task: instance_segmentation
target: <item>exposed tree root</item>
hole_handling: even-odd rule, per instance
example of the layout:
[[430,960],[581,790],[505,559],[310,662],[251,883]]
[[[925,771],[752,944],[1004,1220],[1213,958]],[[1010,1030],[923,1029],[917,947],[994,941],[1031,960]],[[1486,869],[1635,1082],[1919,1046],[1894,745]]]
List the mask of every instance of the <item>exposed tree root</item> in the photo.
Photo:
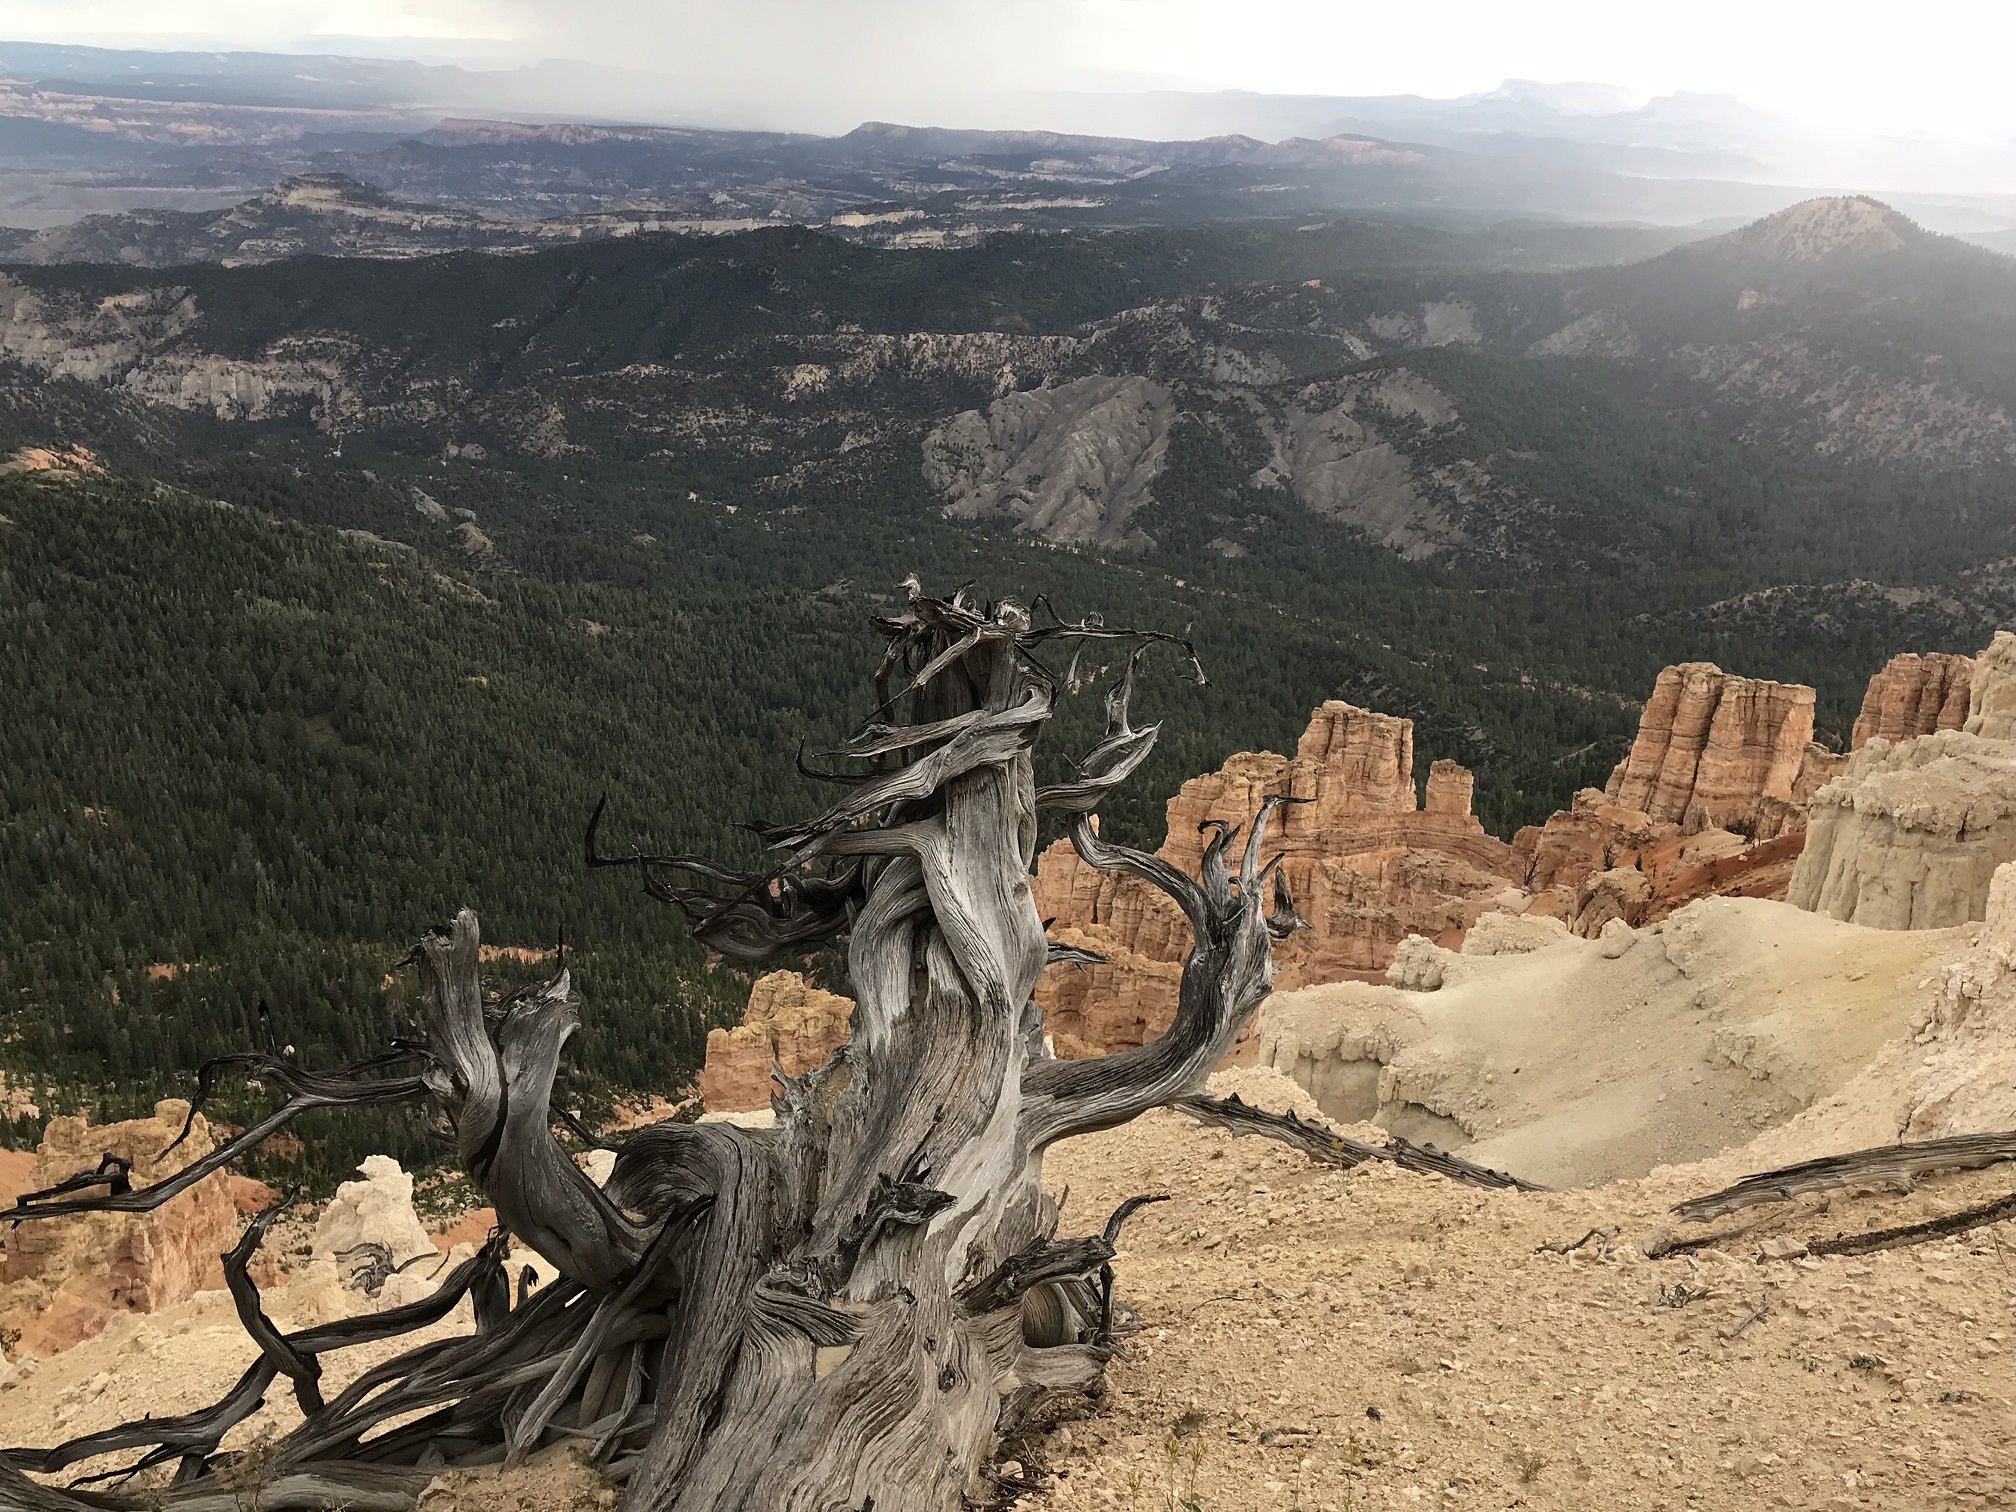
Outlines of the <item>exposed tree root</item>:
[[[1058,1210],[1039,1180],[1046,1147],[1195,1093],[1271,986],[1271,941],[1299,923],[1275,863],[1261,864],[1270,796],[1238,852],[1235,827],[1214,825],[1198,877],[1097,835],[1092,812],[1150,753],[1157,729],[1132,729],[1127,710],[1140,648],[1170,639],[1084,624],[1035,626],[1022,606],[928,598],[912,581],[905,611],[875,622],[888,645],[876,677],[877,716],[832,755],[844,795],[814,820],[760,831],[779,854],[769,871],[745,873],[693,856],[601,851],[602,804],[588,825],[587,864],[635,869],[648,893],[679,907],[708,946],[749,965],[845,939],[855,1008],[852,1038],[820,1069],[784,1083],[774,1129],[662,1122],[626,1136],[604,1189],[587,1179],[554,1136],[553,1083],[578,1014],[567,971],[496,1001],[485,997],[473,914],[418,944],[422,1041],[331,1074],[310,1073],[275,1055],[235,1055],[202,1068],[195,1104],[232,1073],[285,1093],[283,1106],[171,1178],[136,1192],[115,1164],[28,1196],[6,1219],[156,1208],[312,1108],[427,1100],[452,1133],[457,1161],[500,1218],[490,1242],[425,1301],[286,1335],[265,1316],[248,1265],[274,1214],[256,1217],[226,1262],[231,1292],[257,1356],[225,1399],[197,1413],[142,1419],[55,1446],[0,1453],[0,1512],[306,1509],[406,1512],[435,1469],[515,1460],[561,1440],[582,1441],[623,1492],[625,1512],[948,1512],[989,1495],[995,1459],[1069,1404],[1098,1399],[1127,1311],[1114,1301],[1111,1261],[1121,1222],[1150,1196],[1124,1203],[1099,1236],[1058,1240]],[[1194,934],[1171,1028],[1153,1043],[1096,1060],[1048,1058],[1032,990],[1053,950],[1028,892],[1041,809],[1063,812],[1081,858],[1155,885],[1181,908]],[[1035,786],[1033,753],[1061,684],[1037,658],[1050,641],[1131,640],[1137,648],[1107,699],[1107,733],[1063,784]],[[468,1296],[476,1330],[410,1348],[324,1399],[321,1356],[441,1322]],[[220,1449],[284,1376],[306,1420],[255,1458]],[[100,1481],[174,1463],[168,1487],[105,1491],[29,1480],[128,1449],[142,1452]],[[1523,1184],[1399,1140],[1367,1156],[1494,1186]],[[503,1262],[510,1235],[555,1265],[561,1279],[513,1303]],[[1304,1129],[1333,1160],[1347,1143]]]

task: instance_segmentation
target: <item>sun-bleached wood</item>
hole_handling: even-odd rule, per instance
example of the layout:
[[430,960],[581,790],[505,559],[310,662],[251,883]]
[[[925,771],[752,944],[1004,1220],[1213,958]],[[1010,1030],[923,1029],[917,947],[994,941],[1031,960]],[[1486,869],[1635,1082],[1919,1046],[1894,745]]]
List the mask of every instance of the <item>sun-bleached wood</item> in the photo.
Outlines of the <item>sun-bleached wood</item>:
[[[1085,623],[1038,626],[1022,605],[927,597],[913,581],[904,611],[882,619],[876,717],[836,752],[845,794],[816,819],[764,833],[780,860],[758,875],[688,856],[604,855],[591,820],[588,864],[636,869],[649,893],[684,909],[699,939],[751,965],[844,939],[855,1006],[852,1039],[814,1072],[780,1081],[773,1129],[663,1122],[624,1138],[605,1188],[588,1181],[554,1135],[553,1082],[580,1011],[567,973],[497,1001],[483,994],[477,920],[468,911],[417,947],[425,1049],[319,1077],[264,1056],[206,1069],[254,1074],[290,1094],[285,1108],[179,1178],[179,1190],[311,1107],[427,1098],[452,1130],[461,1167],[499,1214],[500,1231],[427,1302],[285,1336],[265,1319],[246,1269],[264,1223],[229,1259],[232,1291],[260,1357],[223,1403],[183,1418],[150,1418],[51,1449],[9,1449],[0,1465],[0,1511],[248,1505],[267,1507],[407,1509],[433,1468],[514,1460],[565,1438],[586,1443],[634,1512],[949,1512],[994,1494],[994,1466],[1062,1408],[1099,1395],[1123,1320],[1109,1263],[1131,1200],[1094,1237],[1058,1239],[1059,1209],[1040,1181],[1045,1148],[1194,1093],[1270,988],[1272,939],[1300,922],[1263,853],[1270,798],[1240,848],[1233,828],[1212,824],[1198,876],[1098,835],[1092,812],[1150,753],[1157,731],[1128,721],[1136,659],[1156,638]],[[1085,861],[1143,879],[1175,900],[1194,933],[1174,1023],[1153,1043],[1095,1060],[1049,1059],[1031,992],[1053,950],[1029,894],[1040,812],[1061,813]],[[1132,641],[1127,668],[1107,697],[1107,733],[1064,782],[1038,787],[1034,754],[1065,678],[1039,660],[1049,642]],[[412,1348],[323,1402],[318,1355],[434,1322],[468,1295],[475,1299],[476,1333]],[[172,1487],[148,1492],[65,1492],[27,1479],[123,1447],[179,1467]],[[250,1464],[217,1448],[283,1375],[309,1410],[305,1422]],[[171,1191],[128,1191],[115,1171],[97,1197],[52,1193],[9,1216],[158,1205]],[[554,1264],[561,1279],[512,1305],[502,1261],[507,1233]]]

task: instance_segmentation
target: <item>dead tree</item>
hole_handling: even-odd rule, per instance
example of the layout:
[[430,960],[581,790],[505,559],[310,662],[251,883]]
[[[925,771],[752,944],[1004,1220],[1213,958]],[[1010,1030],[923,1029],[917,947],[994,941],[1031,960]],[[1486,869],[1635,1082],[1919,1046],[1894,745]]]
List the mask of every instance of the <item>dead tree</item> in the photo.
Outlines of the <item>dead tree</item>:
[[[460,1166],[498,1212],[501,1232],[428,1301],[287,1336],[267,1321],[245,1270],[264,1222],[229,1257],[234,1297],[259,1354],[230,1396],[204,1412],[138,1421],[53,1448],[8,1449],[0,1466],[0,1512],[108,1507],[243,1508],[245,1491],[220,1440],[285,1375],[307,1417],[261,1459],[258,1507],[406,1509],[437,1467],[498,1462],[570,1438],[589,1445],[635,1512],[947,1512],[993,1492],[992,1466],[1063,1403],[1099,1396],[1115,1343],[1110,1257],[1131,1201],[1094,1237],[1059,1240],[1059,1211],[1040,1181],[1044,1151],[1059,1140],[1117,1125],[1196,1090],[1270,987],[1272,931],[1293,921],[1266,912],[1273,867],[1261,864],[1268,801],[1236,855],[1234,830],[1218,825],[1195,879],[1157,857],[1100,838],[1092,811],[1150,752],[1157,730],[1128,722],[1134,661],[1146,639],[1093,624],[1036,626],[1024,607],[928,598],[912,582],[906,611],[882,620],[877,716],[840,749],[846,795],[811,822],[766,831],[779,865],[754,876],[685,856],[602,855],[590,823],[589,864],[636,867],[648,891],[685,909],[701,941],[751,964],[844,938],[856,1006],[851,1040],[814,1073],[781,1083],[774,1129],[664,1122],[624,1140],[605,1189],[587,1180],[555,1137],[551,1089],[578,1010],[566,975],[486,1004],[473,914],[418,946],[425,1042],[411,1065],[390,1057],[324,1076],[256,1055],[205,1069],[252,1074],[289,1094],[285,1107],[167,1182],[140,1191],[50,1192],[9,1217],[154,1207],[311,1107],[430,1098],[452,1127]],[[1041,812],[1062,813],[1086,862],[1146,880],[1180,905],[1194,933],[1173,1024],[1151,1044],[1093,1060],[1050,1059],[1032,992],[1051,952],[1028,889]],[[1065,783],[1038,787],[1033,757],[1061,684],[1038,658],[1045,645],[1090,637],[1137,643],[1107,701],[1108,731]],[[474,1335],[415,1347],[323,1400],[320,1356],[441,1319],[467,1294],[475,1301]],[[101,1453],[131,1449],[178,1468],[166,1492],[88,1492],[31,1482]],[[562,1278],[513,1306],[502,1266],[505,1231],[556,1265]]]

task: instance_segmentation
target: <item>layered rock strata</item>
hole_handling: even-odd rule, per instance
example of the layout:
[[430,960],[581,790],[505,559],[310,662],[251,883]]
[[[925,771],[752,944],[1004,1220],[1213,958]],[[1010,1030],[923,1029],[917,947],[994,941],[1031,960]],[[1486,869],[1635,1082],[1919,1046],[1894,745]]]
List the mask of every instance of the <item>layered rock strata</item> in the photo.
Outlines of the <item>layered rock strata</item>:
[[[20,1352],[49,1355],[99,1333],[114,1312],[160,1310],[222,1281],[218,1257],[236,1243],[239,1213],[226,1177],[221,1172],[205,1178],[171,1203],[147,1214],[83,1214],[22,1223],[5,1230],[6,1253],[0,1264],[0,1322],[20,1332]],[[169,1151],[190,1112],[187,1101],[172,1099],[157,1103],[152,1117],[93,1127],[83,1115],[50,1118],[30,1177],[31,1191],[51,1187],[78,1171],[94,1168],[107,1153],[132,1161],[130,1180],[135,1188],[164,1180],[215,1148],[211,1128],[202,1115],[195,1116],[186,1139]]]
[[2016,856],[2016,636],[2005,631],[1973,662],[1968,676],[1968,717],[1961,728],[1943,728],[1895,743],[1873,736],[1850,759],[1840,777],[1810,799],[1808,842],[1792,877],[1789,902],[1840,919],[1890,930],[1938,928],[1984,918],[1994,870]]
[[1858,750],[1875,737],[1895,743],[1945,729],[1960,728],[1970,713],[1970,688],[1974,659],[1948,653],[1917,654],[1905,653],[1894,657],[1871,678],[1860,712],[1852,730],[1851,749]]
[[769,1108],[773,1084],[771,1073],[773,1066],[794,1077],[817,1067],[848,1037],[853,1000],[813,986],[795,971],[775,971],[756,979],[742,1025],[710,1030],[698,1086],[704,1106],[711,1112]]
[[1729,830],[1710,828],[1688,832],[1675,822],[1654,820],[1643,811],[1611,802],[1597,789],[1578,791],[1569,810],[1558,811],[1541,826],[1524,827],[1515,836],[1512,849],[1525,865],[1523,881],[1530,895],[1507,903],[1517,911],[1561,917],[1579,936],[1596,937],[1612,917],[1634,926],[1658,921],[1698,898],[1721,895],[1783,899],[1790,883],[1792,867],[1804,844],[1804,809],[1796,806],[1796,818],[1768,839],[1754,842]]
[[1684,829],[1724,828],[1764,840],[1795,824],[1802,800],[1834,775],[1833,755],[1813,742],[1815,694],[1811,687],[1735,676],[1706,661],[1669,666],[1660,673],[1631,750],[1612,773],[1604,793],[1615,804],[1644,812],[1652,821],[1677,823]]
[[[1217,771],[1187,781],[1168,805],[1163,858],[1193,874],[1201,863],[1209,820],[1249,824],[1266,794],[1279,793],[1305,801],[1277,811],[1272,831],[1294,904],[1310,925],[1276,947],[1277,984],[1286,986],[1384,974],[1404,938],[1419,934],[1452,945],[1523,870],[1508,845],[1487,834],[1469,808],[1473,778],[1453,761],[1432,763],[1424,803],[1415,793],[1412,721],[1331,700],[1315,710],[1292,758],[1275,752],[1237,753]],[[1040,856],[1034,887],[1039,913],[1055,922],[1052,935],[1108,954],[1111,967],[1052,967],[1037,988],[1060,1055],[1123,1047],[1159,1033],[1173,1015],[1180,964],[1191,943],[1183,915],[1152,887],[1085,866],[1066,840]]]
[[[1248,751],[1185,783],[1168,805],[1163,858],[1195,874],[1214,820],[1247,824],[1270,792],[1304,800],[1277,812],[1272,830],[1293,900],[1309,925],[1276,948],[1279,987],[1436,972],[1439,950],[1460,949],[1482,918],[1481,946],[1515,920],[1592,939],[1655,923],[1707,896],[1786,899],[1807,840],[1809,805],[1852,761],[1813,742],[1813,689],[1732,675],[1709,663],[1686,663],[1661,672],[1631,748],[1604,790],[1585,789],[1544,824],[1521,829],[1509,846],[1487,834],[1471,811],[1474,778],[1454,761],[1436,760],[1416,801],[1412,721],[1332,701],[1316,708],[1293,756]],[[1144,1044],[1169,1024],[1191,936],[1181,912],[1155,888],[1083,865],[1065,840],[1041,854],[1031,892],[1053,939],[1105,957],[1104,962],[1053,966],[1036,989],[1055,1053],[1070,1059]],[[758,980],[744,1026],[711,1033],[701,1090],[710,1111],[767,1107],[773,1064],[795,1075],[820,1063],[846,1036],[851,1003],[785,972]],[[1970,709],[1969,731],[1994,730],[2016,750],[2016,636],[2002,636],[1979,660],[1942,654],[1897,657],[1872,678],[1859,725],[1867,751],[1890,751],[1887,731],[1945,726]],[[1916,842],[1927,875],[1940,874],[1899,917],[1952,922],[1980,914],[1995,836],[1974,834],[1991,848],[1965,862],[1937,862]],[[1863,858],[1804,904],[1868,924],[1898,914],[1882,882],[1859,882],[1861,864],[1894,871],[1900,842],[1855,835],[1846,848]],[[1818,801],[1831,857],[1850,801],[1845,787]],[[1856,773],[1874,772],[1877,756],[1856,755]]]

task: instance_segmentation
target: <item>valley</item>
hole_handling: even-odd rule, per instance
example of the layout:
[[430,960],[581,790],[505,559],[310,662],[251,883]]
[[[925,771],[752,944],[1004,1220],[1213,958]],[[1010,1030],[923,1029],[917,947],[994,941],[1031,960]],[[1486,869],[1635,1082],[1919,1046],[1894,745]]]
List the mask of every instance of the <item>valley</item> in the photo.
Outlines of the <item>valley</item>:
[[[778,615],[807,646],[883,602],[910,571],[1190,637],[1210,681],[1153,673],[1170,732],[1107,818],[1119,834],[1162,839],[1161,797],[1238,750],[1291,747],[1313,704],[1329,697],[1416,721],[1416,782],[1441,758],[1474,771],[1476,815],[1500,839],[1548,817],[1617,762],[1660,666],[1697,659],[1816,688],[1815,733],[1842,750],[1871,669],[1899,651],[1975,651],[2008,609],[1999,562],[2016,555],[2009,420],[2016,266],[1857,200],[1815,202],[1743,231],[1629,263],[1601,230],[1583,232],[1584,269],[1539,272],[1508,233],[1347,219],[1315,232],[1249,227],[1068,236],[999,233],[964,251],[902,252],[787,228],[703,239],[655,234],[504,257],[468,252],[385,263],[310,257],[245,268],[20,267],[5,276],[0,441],[23,458],[87,447],[91,465],[29,466],[4,479],[9,700],[45,712],[12,726],[10,832],[38,838],[4,956],[19,1012],[91,1023],[80,1059],[38,1040],[15,1064],[85,1078],[146,1003],[206,989],[144,974],[158,962],[206,962],[239,1005],[188,1044],[120,1061],[145,1099],[244,1023],[270,960],[311,940],[352,982],[289,1032],[334,1034],[362,960],[473,889],[499,899],[513,940],[572,939],[683,1026],[662,1043],[690,1076],[708,1027],[738,1020],[743,984],[704,969],[664,916],[603,886],[558,904],[550,884],[599,793],[658,842],[739,852],[738,822],[792,813],[809,795],[740,759],[742,745],[835,736],[789,711],[828,707],[845,667],[822,650],[747,682],[750,651]],[[337,904],[342,861],[399,835],[384,894]],[[589,1056],[593,1096],[664,1083],[663,1070]],[[93,891],[117,872],[131,902],[79,941]],[[104,597],[97,583],[176,581],[174,597]],[[465,774],[454,794],[415,780],[430,769]],[[190,744],[197,708],[229,737]],[[31,732],[67,725],[90,738],[56,745]],[[243,668],[238,630],[271,659]]]
[[115,6],[61,7],[0,49],[0,1170],[0,1512],[1323,1512],[1610,1507],[1972,1512],[2016,1498],[2005,1242],[2016,1100],[2016,210],[1999,20],[1926,10],[1870,29],[1778,14],[1379,13],[1276,0],[1231,7],[1038,0],[1019,8],[678,0],[237,7],[190,0],[140,24]]

